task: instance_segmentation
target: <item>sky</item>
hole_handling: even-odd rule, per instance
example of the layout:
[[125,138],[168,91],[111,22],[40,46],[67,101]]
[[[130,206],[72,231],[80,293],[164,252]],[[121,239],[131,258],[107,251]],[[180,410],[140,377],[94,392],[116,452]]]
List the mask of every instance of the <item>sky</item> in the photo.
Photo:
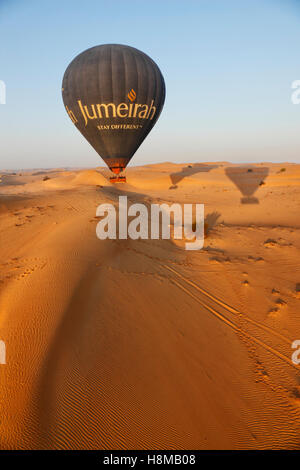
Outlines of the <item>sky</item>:
[[6,84],[6,104],[0,104],[0,169],[68,167],[96,167],[103,163],[99,156],[74,126],[65,112],[61,96],[61,82],[66,67],[77,54],[92,46],[108,43],[126,44],[138,48],[153,58],[163,73],[166,84],[166,102],[160,118],[131,161],[132,166],[166,161],[175,163],[216,161],[245,162],[300,162],[300,105],[291,104],[292,82],[300,79],[300,0],[126,0],[105,1],[101,0],[0,0],[0,80]]

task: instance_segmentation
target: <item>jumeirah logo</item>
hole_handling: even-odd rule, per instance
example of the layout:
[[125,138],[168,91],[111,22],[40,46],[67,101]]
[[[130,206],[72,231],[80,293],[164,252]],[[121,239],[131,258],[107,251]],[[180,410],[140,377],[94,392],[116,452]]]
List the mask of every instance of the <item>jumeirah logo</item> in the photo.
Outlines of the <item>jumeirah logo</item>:
[[[152,99],[150,104],[140,104],[135,102],[137,95],[134,89],[131,89],[127,95],[131,103],[124,102],[116,104],[112,102],[108,103],[102,103],[85,105],[79,99],[77,101],[80,112],[84,120],[85,125],[86,127],[90,120],[117,118],[134,118],[152,120],[156,113],[156,106],[154,106],[154,99]],[[75,113],[66,105],[65,106],[66,110],[70,118],[74,124],[79,123]],[[138,128],[142,127],[140,124]]]
[[136,98],[136,92],[132,89],[131,89],[128,94],[129,95],[127,95],[130,101],[133,102]]

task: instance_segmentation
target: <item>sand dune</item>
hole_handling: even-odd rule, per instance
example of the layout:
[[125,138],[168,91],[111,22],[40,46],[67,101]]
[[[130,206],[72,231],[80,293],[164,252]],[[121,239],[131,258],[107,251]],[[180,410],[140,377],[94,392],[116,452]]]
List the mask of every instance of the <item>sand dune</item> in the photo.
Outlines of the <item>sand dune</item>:
[[[14,175],[1,171],[0,194],[0,338],[7,346],[7,365],[0,365],[1,416],[0,425],[0,448],[5,449],[204,449],[300,448],[300,368],[291,362],[291,343],[300,337],[300,272],[299,165],[262,163],[236,166],[226,162],[209,162],[198,164],[161,164],[127,169],[127,185],[110,185],[106,169],[74,171],[23,171]],[[189,253],[173,240],[100,240],[96,238],[96,207],[103,202],[117,203],[119,195],[127,195],[131,202],[205,203],[207,231],[204,250]]]

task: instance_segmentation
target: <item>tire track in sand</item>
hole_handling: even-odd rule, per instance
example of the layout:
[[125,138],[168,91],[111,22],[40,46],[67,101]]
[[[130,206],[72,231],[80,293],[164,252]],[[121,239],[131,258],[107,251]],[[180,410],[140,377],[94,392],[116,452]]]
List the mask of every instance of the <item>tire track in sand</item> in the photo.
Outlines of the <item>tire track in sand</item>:
[[[292,367],[299,371],[300,367],[292,362],[290,358],[286,356],[273,347],[268,345],[262,340],[252,335],[240,327],[233,319],[243,315],[241,312],[213,295],[181,274],[173,268],[161,264],[161,266],[176,275],[176,277],[182,280],[211,301],[213,302],[213,307],[204,302],[199,295],[196,295],[189,290],[184,285],[174,278],[170,279],[174,284],[195,300],[211,313],[228,326],[243,336],[251,340],[268,351],[269,352]],[[264,325],[252,319],[243,316],[243,320],[245,320],[258,328],[262,329],[268,333],[277,337],[285,343],[291,345],[292,341],[287,337]],[[223,308],[227,314],[232,315],[234,318],[229,318],[223,314],[216,310],[216,306]]]

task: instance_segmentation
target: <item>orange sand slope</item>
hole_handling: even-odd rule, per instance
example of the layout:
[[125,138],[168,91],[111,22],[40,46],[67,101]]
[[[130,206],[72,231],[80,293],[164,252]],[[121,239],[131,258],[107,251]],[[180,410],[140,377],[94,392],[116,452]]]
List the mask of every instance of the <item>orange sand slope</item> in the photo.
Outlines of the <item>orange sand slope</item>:
[[[0,366],[0,392],[1,400],[0,445],[2,449],[186,449],[300,448],[300,366],[293,365],[291,343],[300,337],[300,268],[300,165],[263,163],[244,166],[218,162],[187,165],[163,164],[132,168],[127,171],[127,184],[111,186],[105,169],[79,171],[39,170],[14,174],[2,171],[0,186],[0,339],[6,342],[8,364]],[[119,195],[128,195],[129,202],[157,202],[204,203],[208,233],[203,250],[189,252],[171,240],[100,240],[96,238],[96,207],[103,202],[117,203]]]

